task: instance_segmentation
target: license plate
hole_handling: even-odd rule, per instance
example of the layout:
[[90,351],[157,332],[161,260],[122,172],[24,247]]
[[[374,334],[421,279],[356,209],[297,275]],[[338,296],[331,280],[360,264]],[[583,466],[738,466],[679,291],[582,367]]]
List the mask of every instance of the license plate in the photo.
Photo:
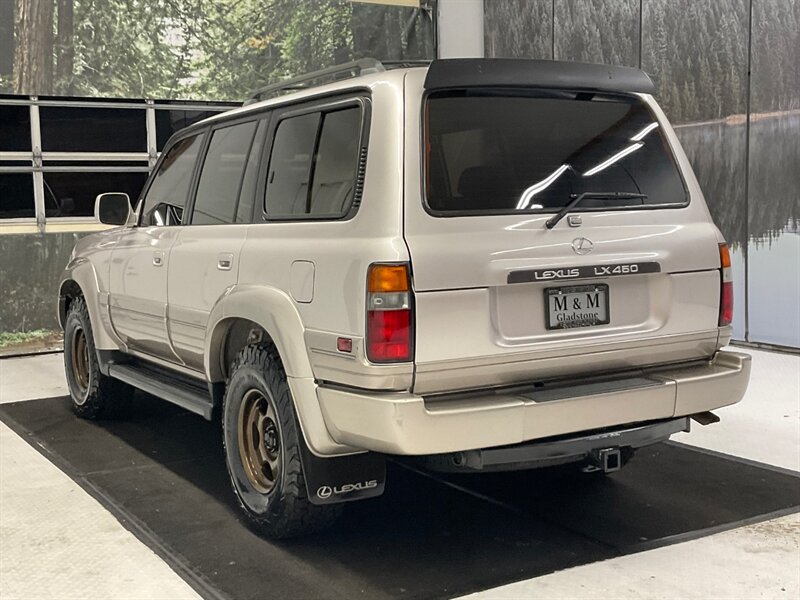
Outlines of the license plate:
[[609,323],[608,284],[593,284],[589,285],[549,288],[545,289],[546,311],[545,315],[547,329],[563,329],[603,325]]

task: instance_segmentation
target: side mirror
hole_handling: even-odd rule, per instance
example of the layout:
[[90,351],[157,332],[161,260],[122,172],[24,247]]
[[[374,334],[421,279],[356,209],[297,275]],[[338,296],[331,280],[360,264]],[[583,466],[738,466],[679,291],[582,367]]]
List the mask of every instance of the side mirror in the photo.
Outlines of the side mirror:
[[128,223],[132,212],[129,197],[127,193],[112,192],[110,193],[102,193],[96,197],[95,208],[95,217],[99,222],[109,225],[124,225]]

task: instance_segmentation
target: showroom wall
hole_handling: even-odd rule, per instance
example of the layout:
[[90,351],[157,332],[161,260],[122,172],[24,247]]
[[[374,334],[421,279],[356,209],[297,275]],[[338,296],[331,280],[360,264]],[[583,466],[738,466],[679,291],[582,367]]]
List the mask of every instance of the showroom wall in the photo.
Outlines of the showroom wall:
[[[466,30],[459,21],[469,11],[471,26],[483,10],[484,55],[601,62],[643,67],[657,83],[659,100],[674,124],[699,178],[715,220],[733,246],[737,289],[735,338],[800,348],[800,141],[800,0],[483,0],[439,0],[440,25],[458,33]],[[432,58],[434,50],[433,22],[429,10],[327,0],[243,0],[212,2],[173,0],[165,4],[123,0],[52,0],[51,11],[33,11],[39,21],[21,22],[14,7],[47,4],[47,0],[0,0],[0,94],[23,96],[218,100],[241,101],[252,88],[298,73],[363,56],[395,60]],[[0,196],[0,276],[6,289],[15,289],[15,309],[0,305],[0,332],[54,326],[52,268],[65,264],[74,238],[90,228],[81,215],[48,215],[43,204],[38,213],[19,217]],[[48,163],[26,155],[24,159],[0,156],[0,192],[13,171],[40,172]],[[0,154],[15,149],[3,144],[21,139],[19,120],[8,106],[0,107]],[[453,56],[445,47],[445,36],[441,37],[439,54]],[[37,37],[45,43],[25,44],[20,41]],[[61,236],[58,242],[40,236]]]
[[239,105],[219,102],[121,100],[0,95],[0,278],[4,298],[0,306],[0,349],[4,335],[9,338],[11,333],[56,328],[55,287],[77,239],[89,232],[105,229],[93,219],[95,197],[105,191],[120,191],[136,198],[167,139],[175,132],[191,123]]
[[136,2],[127,0],[0,0],[0,280],[4,297],[0,305],[0,345],[14,333],[56,328],[56,284],[77,238],[102,228],[93,219],[93,199],[99,191],[127,191],[134,200],[167,137],[176,129],[244,100],[251,90],[284,78],[367,56],[385,60],[430,59],[434,54],[433,13],[418,8],[355,3],[344,0],[251,0]]
[[1,0],[0,5],[0,93],[76,96],[241,101],[249,91],[280,79],[367,56],[385,60],[425,59],[433,57],[433,13],[419,8],[360,3],[347,0],[176,0],[153,2],[122,0]]
[[698,177],[714,219],[733,248],[736,286],[735,339],[800,348],[800,107],[800,0],[585,0],[484,0],[484,45],[486,57],[522,57],[618,64],[643,68],[657,86],[657,98],[673,124]]

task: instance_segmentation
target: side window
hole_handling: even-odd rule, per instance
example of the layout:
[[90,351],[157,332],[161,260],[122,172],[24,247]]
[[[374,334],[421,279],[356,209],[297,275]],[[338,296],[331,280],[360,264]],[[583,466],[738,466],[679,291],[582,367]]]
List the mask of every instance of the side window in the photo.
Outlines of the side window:
[[219,224],[232,223],[235,217],[237,201],[248,155],[257,124],[256,120],[219,129],[213,131],[203,165],[195,197],[194,207],[192,211],[191,224]]
[[249,223],[252,221],[261,156],[268,119],[263,119],[258,127],[255,138],[252,144],[246,166],[238,202],[235,223]]
[[315,162],[309,214],[321,216],[339,216],[347,212],[352,202],[357,169],[361,128],[361,110],[357,106],[342,110],[326,113],[324,117]]
[[279,123],[275,135],[268,174],[266,194],[266,213],[272,216],[287,216],[308,213],[309,180],[316,137],[321,113],[310,113],[286,119]]
[[361,135],[362,112],[360,107],[352,106],[343,109],[320,113],[311,113],[285,119],[280,122],[275,133],[267,180],[266,199],[266,212],[268,217],[298,217],[337,218],[347,213],[353,201],[359,158],[359,147]]
[[167,152],[145,196],[141,225],[156,225],[160,226],[177,225],[181,223],[191,181],[193,168],[202,144],[203,135],[199,134],[181,140],[173,145]]

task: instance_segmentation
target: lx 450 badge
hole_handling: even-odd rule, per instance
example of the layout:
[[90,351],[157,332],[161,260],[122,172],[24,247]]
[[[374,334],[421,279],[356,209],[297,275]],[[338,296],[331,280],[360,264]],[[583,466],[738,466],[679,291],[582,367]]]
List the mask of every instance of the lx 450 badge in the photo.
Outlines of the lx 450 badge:
[[539,281],[551,281],[606,277],[652,273],[657,273],[662,271],[658,262],[639,262],[611,265],[592,265],[588,266],[529,270],[514,271],[508,274],[507,282],[511,284],[516,283],[527,283]]

